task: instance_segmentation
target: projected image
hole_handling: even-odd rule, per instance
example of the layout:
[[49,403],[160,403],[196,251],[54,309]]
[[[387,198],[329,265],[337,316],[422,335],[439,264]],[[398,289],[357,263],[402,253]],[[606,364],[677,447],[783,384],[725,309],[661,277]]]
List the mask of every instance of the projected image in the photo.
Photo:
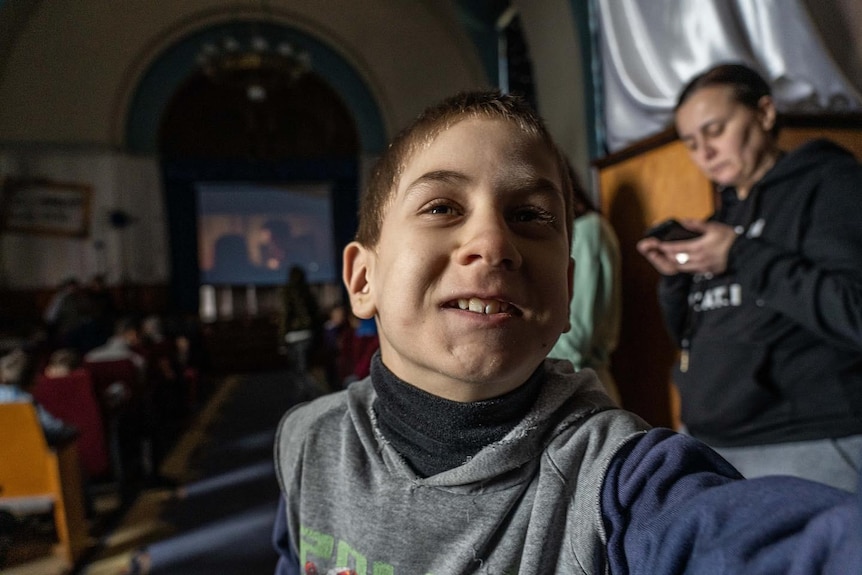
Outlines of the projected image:
[[289,269],[294,265],[303,266],[310,283],[326,283],[336,281],[332,236],[330,186],[322,183],[280,185],[272,184],[221,182],[217,183],[198,183],[197,188],[199,248],[199,262],[202,284],[231,285],[272,285],[285,283]]

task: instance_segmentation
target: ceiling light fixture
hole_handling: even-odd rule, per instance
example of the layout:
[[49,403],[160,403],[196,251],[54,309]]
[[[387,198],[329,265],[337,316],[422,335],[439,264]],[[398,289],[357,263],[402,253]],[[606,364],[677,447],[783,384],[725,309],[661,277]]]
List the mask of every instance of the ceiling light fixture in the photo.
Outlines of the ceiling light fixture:
[[271,89],[292,84],[312,70],[311,58],[308,52],[298,48],[288,41],[273,39],[262,32],[256,24],[244,39],[236,35],[225,35],[219,42],[208,42],[203,44],[197,56],[197,63],[203,74],[214,84],[233,86],[244,91],[247,98],[254,103],[266,100]]

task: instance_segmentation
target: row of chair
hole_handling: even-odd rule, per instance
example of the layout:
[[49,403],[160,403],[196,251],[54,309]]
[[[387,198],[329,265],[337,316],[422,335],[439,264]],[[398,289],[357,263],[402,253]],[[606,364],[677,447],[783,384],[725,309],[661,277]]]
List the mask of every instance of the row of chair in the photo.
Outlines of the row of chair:
[[89,538],[86,520],[81,469],[75,440],[53,447],[49,447],[39,421],[35,408],[30,402],[0,404],[0,482],[0,508],[15,513],[25,514],[52,509],[58,541],[58,553],[71,565],[75,564],[87,547]]
[[123,495],[132,492],[131,477],[140,471],[140,462],[133,461],[142,455],[133,443],[139,440],[140,422],[147,415],[140,411],[139,399],[145,385],[135,364],[129,358],[103,361],[87,361],[80,367],[63,376],[53,377],[40,373],[30,391],[36,402],[56,417],[77,429],[76,439],[61,445],[49,446],[33,405],[29,403],[0,404],[0,493],[0,508],[19,516],[53,509],[59,552],[72,566],[79,559],[90,537],[86,519],[86,490],[93,482],[110,481]]

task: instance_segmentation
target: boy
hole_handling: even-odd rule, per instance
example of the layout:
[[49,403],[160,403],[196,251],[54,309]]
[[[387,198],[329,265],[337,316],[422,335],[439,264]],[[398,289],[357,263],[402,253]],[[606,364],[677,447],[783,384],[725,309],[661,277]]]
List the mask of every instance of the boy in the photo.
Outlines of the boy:
[[276,465],[284,494],[273,534],[280,556],[277,573],[392,575],[632,573],[741,573],[768,565],[777,574],[816,556],[812,569],[843,572],[859,558],[857,534],[847,530],[859,513],[850,494],[790,477],[747,482],[706,446],[666,430],[653,430],[637,416],[615,408],[591,370],[575,373],[569,362],[544,359],[567,325],[574,264],[569,257],[572,212],[571,185],[564,160],[538,117],[515,97],[479,92],[459,95],[431,108],[399,135],[378,162],[361,203],[358,236],[344,251],[343,278],[356,316],[376,319],[380,344],[369,378],[287,413],[276,438]]

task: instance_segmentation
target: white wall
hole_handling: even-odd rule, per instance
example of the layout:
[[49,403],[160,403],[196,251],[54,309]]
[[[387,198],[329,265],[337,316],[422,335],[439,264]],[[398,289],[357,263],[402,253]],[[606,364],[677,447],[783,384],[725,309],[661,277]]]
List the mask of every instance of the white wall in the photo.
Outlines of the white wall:
[[[65,278],[73,276],[85,282],[96,273],[104,273],[110,285],[124,282],[145,285],[157,285],[167,282],[169,267],[165,212],[158,166],[153,159],[133,157],[115,152],[93,150],[57,152],[0,152],[0,173],[22,178],[35,177],[65,183],[85,184],[92,187],[89,238],[77,238],[5,231],[0,238],[0,281],[5,288],[16,289],[44,288],[57,285]],[[119,231],[109,224],[108,211],[118,209],[126,212],[136,219],[127,227]]]
[[526,40],[533,64],[534,79],[536,83],[538,106],[555,140],[581,176],[585,185],[589,185],[590,162],[583,79],[582,56],[573,18],[570,0],[553,0],[531,1],[524,0],[514,2],[520,12]]

